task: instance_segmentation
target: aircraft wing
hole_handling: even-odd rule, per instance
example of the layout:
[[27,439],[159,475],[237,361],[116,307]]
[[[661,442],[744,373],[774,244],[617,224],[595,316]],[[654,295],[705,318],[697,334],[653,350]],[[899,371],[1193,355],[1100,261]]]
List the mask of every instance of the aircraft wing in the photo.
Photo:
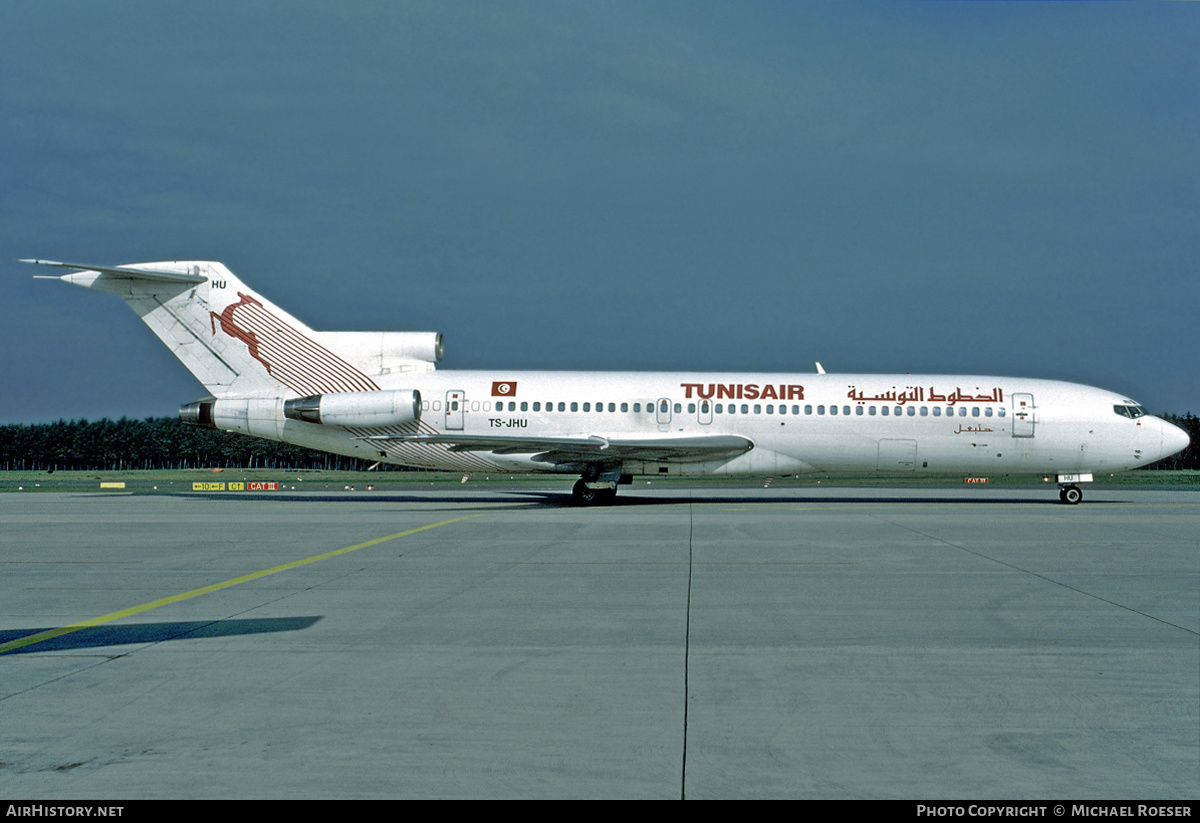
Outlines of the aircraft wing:
[[446,445],[453,452],[489,452],[495,454],[531,454],[536,461],[550,463],[570,463],[619,462],[624,460],[654,462],[659,461],[698,462],[733,458],[755,447],[749,439],[735,435],[714,435],[679,437],[633,438],[592,435],[587,437],[532,437],[444,433],[440,434],[387,435],[371,436],[367,440]]

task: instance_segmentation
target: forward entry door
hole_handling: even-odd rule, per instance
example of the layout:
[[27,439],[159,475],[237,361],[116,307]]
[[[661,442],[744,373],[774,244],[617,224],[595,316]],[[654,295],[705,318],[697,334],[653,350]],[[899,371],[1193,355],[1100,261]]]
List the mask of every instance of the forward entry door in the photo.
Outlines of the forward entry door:
[[1011,395],[1013,424],[1012,433],[1014,437],[1034,437],[1036,411],[1032,394],[1026,393],[1015,393]]

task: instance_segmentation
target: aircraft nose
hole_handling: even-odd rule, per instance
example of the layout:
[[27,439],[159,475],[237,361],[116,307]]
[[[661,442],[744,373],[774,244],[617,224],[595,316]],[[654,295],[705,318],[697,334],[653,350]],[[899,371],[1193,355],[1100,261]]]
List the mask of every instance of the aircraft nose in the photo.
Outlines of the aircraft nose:
[[1162,450],[1164,458],[1176,454],[1189,446],[1191,439],[1185,430],[1166,421],[1162,421]]

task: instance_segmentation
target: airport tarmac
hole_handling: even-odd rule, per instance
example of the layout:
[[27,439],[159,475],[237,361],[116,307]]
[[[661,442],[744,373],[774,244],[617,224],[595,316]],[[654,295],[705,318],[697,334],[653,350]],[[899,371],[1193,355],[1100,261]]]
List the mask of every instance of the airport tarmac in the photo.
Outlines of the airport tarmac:
[[1200,493],[1185,491],[1089,490],[1082,506],[1059,505],[1054,489],[897,489],[796,486],[758,489],[624,487],[613,507],[574,508],[563,484],[452,488],[397,493],[0,494],[0,796],[27,799],[460,797],[1062,799],[1196,799],[1200,790]]

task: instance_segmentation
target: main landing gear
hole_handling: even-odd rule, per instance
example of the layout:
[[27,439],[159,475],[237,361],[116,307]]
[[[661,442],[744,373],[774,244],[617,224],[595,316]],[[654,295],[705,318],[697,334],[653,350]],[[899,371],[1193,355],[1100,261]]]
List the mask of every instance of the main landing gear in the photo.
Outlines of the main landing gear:
[[609,505],[615,500],[617,490],[615,484],[610,488],[603,487],[598,488],[581,478],[575,484],[572,491],[573,502],[577,505],[583,506],[596,505]]
[[618,485],[632,483],[632,475],[624,475],[618,470],[602,470],[597,468],[587,471],[575,484],[572,491],[572,498],[574,503],[581,506],[598,505],[611,505],[615,500]]

